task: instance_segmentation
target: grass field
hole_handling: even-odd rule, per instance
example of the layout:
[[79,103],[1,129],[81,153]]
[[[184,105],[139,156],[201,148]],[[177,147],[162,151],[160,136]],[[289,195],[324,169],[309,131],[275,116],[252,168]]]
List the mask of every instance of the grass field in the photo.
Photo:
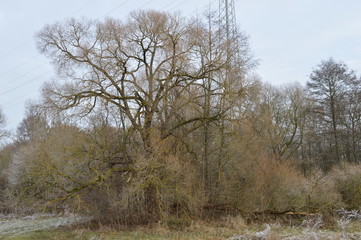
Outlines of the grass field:
[[74,227],[67,227],[63,226],[55,228],[32,230],[27,232],[23,231],[16,231],[0,232],[0,239],[27,240],[33,239],[35,240],[46,239],[109,240],[117,239],[126,240],[139,240],[143,239],[156,240],[214,240],[219,239],[240,240],[262,240],[324,240],[361,240],[361,222],[335,222],[334,226],[324,227],[316,226],[312,223],[307,226],[303,225],[290,226],[274,223],[270,224],[270,231],[262,238],[256,238],[256,235],[265,230],[266,224],[255,224],[247,225],[241,217],[226,217],[217,221],[202,221],[182,220],[172,219],[168,221],[148,226],[129,228],[122,231],[116,231],[106,227],[101,227],[97,230],[91,230],[87,227],[83,226]]

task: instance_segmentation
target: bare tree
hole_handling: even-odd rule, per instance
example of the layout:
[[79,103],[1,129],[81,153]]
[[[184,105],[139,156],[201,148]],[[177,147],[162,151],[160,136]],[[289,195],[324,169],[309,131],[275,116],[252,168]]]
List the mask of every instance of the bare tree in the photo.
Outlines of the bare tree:
[[1,109],[0,110],[0,139],[1,139],[7,136],[8,135],[8,131],[5,130],[4,127],[5,129],[6,120],[5,116]]
[[41,110],[36,108],[35,104],[29,104],[26,108],[26,112],[25,117],[19,124],[16,131],[16,140],[21,143],[23,143],[44,139],[48,133],[49,125],[46,118]]
[[348,67],[342,62],[337,62],[331,58],[330,59],[323,61],[315,68],[310,76],[310,81],[307,82],[307,88],[315,100],[316,106],[315,110],[320,117],[320,120],[330,128],[328,128],[333,138],[333,143],[334,147],[333,150],[335,155],[336,161],[340,161],[340,141],[339,133],[343,111],[343,102],[351,84],[357,81],[357,78],[353,71],[348,69]]
[[258,102],[251,116],[253,127],[258,136],[271,151],[272,155],[277,159],[288,159],[291,157],[296,157],[297,153],[302,142],[302,132],[305,122],[308,105],[304,92],[301,86],[297,85],[292,85],[281,87],[276,87],[269,85],[264,85],[258,96]]
[[[186,135],[201,127],[203,121],[214,121],[220,118],[224,109],[216,109],[206,114],[199,110],[199,99],[204,98],[203,87],[204,79],[208,79],[212,73],[220,73],[227,68],[226,44],[219,43],[211,58],[204,58],[204,54],[208,47],[208,41],[204,40],[210,30],[195,22],[186,20],[179,15],[174,15],[152,11],[141,11],[132,13],[128,21],[124,23],[114,19],[108,19],[104,22],[94,21],[80,21],[73,19],[66,22],[46,26],[36,37],[39,50],[51,59],[57,70],[59,78],[55,81],[47,84],[43,89],[45,106],[64,111],[77,116],[86,116],[105,106],[112,107],[113,117],[127,129],[137,135],[134,139],[139,139],[146,158],[151,159],[154,152],[152,138],[159,135],[161,140],[173,136]],[[150,211],[157,211],[158,206],[155,186],[150,186],[146,189]],[[219,79],[213,78],[209,80],[220,84]]]
[[357,81],[353,81],[350,85],[348,90],[345,94],[345,100],[343,104],[344,108],[343,109],[344,112],[342,120],[342,124],[345,129],[344,134],[344,141],[346,141],[345,154],[348,160],[356,163],[360,161],[360,147],[361,131],[360,127],[361,121],[361,82],[359,78]]
[[[199,80],[205,78],[210,72],[218,71],[224,67],[222,48],[212,61],[202,65],[200,61],[201,40],[203,36],[203,29],[196,27],[178,15],[165,14],[152,11],[141,11],[133,13],[127,23],[123,24],[113,19],[108,19],[103,23],[99,22],[70,20],[65,23],[59,23],[47,26],[37,34],[38,46],[41,52],[47,55],[56,67],[62,79],[44,86],[44,95],[47,99],[47,103],[61,110],[74,109],[90,112],[96,107],[99,100],[115,106],[127,116],[127,123],[139,133],[147,150],[150,146],[150,138],[151,130],[155,125],[156,119],[161,119],[168,128],[163,136],[168,136],[178,127],[200,120],[199,116],[189,118],[184,121],[171,124],[169,122],[183,104],[181,99],[190,94],[195,93]],[[167,113],[161,107],[161,101],[173,101],[167,105]]]

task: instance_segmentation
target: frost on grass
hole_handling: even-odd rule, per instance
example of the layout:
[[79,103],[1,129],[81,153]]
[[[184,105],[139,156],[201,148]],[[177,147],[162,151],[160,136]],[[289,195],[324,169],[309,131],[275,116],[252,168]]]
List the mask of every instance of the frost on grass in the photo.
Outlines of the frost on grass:
[[0,217],[0,236],[5,236],[3,235],[9,236],[25,234],[31,232],[39,230],[49,229],[69,225],[83,221],[85,219],[78,217],[57,217],[45,215],[43,216],[29,216],[22,218]]
[[341,217],[342,215],[342,219],[349,221],[361,221],[361,214],[359,210],[351,210],[349,211],[342,208],[343,209],[341,209],[335,212],[337,212]]
[[255,240],[261,240],[265,239],[266,240],[271,230],[271,228],[269,224],[265,224],[266,228],[263,231],[257,232],[251,235],[244,235],[234,236],[228,239],[231,240],[246,240],[250,239]]
[[279,226],[275,225],[266,225],[266,227],[263,231],[254,233],[249,233],[228,238],[228,240],[361,240],[361,229],[356,231],[349,231],[350,224],[351,222],[359,219],[359,212],[355,211],[349,212],[343,212],[341,219],[337,220],[339,226],[339,230],[335,230],[331,231],[323,228],[324,225],[322,215],[317,215],[316,217],[305,220],[302,223],[299,227],[292,227],[286,230]]

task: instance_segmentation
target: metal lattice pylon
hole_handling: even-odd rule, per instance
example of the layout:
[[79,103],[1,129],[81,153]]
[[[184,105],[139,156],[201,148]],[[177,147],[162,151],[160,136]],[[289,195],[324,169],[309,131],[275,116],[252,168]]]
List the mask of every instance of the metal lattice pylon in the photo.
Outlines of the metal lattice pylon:
[[237,34],[237,27],[235,13],[235,5],[234,0],[220,0],[219,3],[219,13],[220,29],[223,31],[224,35],[223,37],[227,38],[227,40],[235,38]]
[[219,0],[219,24],[220,42],[228,42],[227,56],[229,64],[234,65],[239,57],[238,31],[235,13],[235,5],[234,0]]

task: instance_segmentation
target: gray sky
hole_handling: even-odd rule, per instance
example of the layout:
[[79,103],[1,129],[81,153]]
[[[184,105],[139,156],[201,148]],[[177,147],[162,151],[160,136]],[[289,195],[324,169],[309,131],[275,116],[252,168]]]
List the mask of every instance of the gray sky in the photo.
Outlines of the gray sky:
[[[261,61],[257,71],[263,80],[278,85],[297,81],[303,84],[307,81],[307,77],[315,66],[322,60],[331,57],[343,61],[360,74],[361,70],[361,1],[354,0],[235,0],[236,8],[236,17],[241,29],[249,35],[251,47],[254,55]],[[70,17],[84,17],[102,19],[107,16],[125,19],[131,11],[139,9],[152,9],[166,11],[182,11],[184,15],[194,15],[202,12],[208,8],[210,3],[216,9],[218,5],[218,0],[88,0],[64,0],[60,1],[44,0],[1,0],[0,7],[0,70],[0,104],[7,118],[8,128],[14,130],[24,115],[24,105],[27,100],[38,98],[42,84],[53,77],[54,73],[47,59],[39,54],[35,47],[34,34],[47,24]]]

